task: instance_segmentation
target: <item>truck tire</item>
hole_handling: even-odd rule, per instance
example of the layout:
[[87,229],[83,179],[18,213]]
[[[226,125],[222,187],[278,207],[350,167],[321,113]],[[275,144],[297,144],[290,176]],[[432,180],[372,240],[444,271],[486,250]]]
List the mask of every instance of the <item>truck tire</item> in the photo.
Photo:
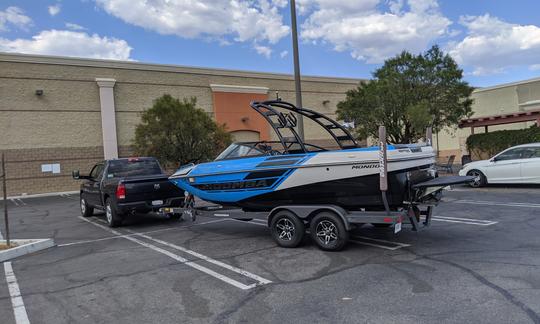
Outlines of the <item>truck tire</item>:
[[324,211],[319,213],[311,220],[310,227],[310,233],[313,240],[318,246],[320,249],[328,251],[339,251],[345,246],[348,240],[348,233],[342,220],[339,216],[331,212]]
[[292,212],[283,210],[278,212],[272,219],[270,226],[271,234],[274,240],[279,246],[287,248],[293,248],[298,246],[302,241],[304,237],[305,231],[305,227],[303,222],[294,214]]
[[81,215],[84,217],[88,217],[93,216],[94,210],[94,208],[89,205],[88,204],[84,196],[81,193],[80,198],[80,203]]
[[110,198],[107,198],[105,205],[105,209],[106,219],[109,227],[115,227],[120,226],[123,220],[123,219],[122,215],[118,214],[118,213],[115,207],[112,203]]

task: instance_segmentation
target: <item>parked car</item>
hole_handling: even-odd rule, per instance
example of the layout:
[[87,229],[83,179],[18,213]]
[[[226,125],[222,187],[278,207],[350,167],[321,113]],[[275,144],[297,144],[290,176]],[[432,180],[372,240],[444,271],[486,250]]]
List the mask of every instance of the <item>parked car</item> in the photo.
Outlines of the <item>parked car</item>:
[[505,150],[488,160],[477,161],[466,164],[459,172],[460,176],[468,175],[475,177],[475,180],[469,184],[473,187],[480,187],[488,184],[499,184],[503,183],[510,184],[540,184],[540,143],[532,143],[523,145],[515,146]]
[[[119,226],[127,214],[146,213],[166,207],[180,207],[184,202],[184,192],[169,181],[167,176],[156,159],[149,157],[139,157],[137,158],[127,158],[108,160],[96,164],[88,175],[81,175],[78,170],[73,171],[73,178],[86,180],[80,186],[80,208],[83,217],[93,216],[94,209],[104,210],[109,227]],[[171,218],[179,219],[181,214],[169,214]]]

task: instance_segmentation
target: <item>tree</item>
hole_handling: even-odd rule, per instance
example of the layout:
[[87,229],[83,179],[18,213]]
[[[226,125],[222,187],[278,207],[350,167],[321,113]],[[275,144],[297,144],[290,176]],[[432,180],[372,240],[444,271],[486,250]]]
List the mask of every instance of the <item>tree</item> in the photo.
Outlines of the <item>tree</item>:
[[449,55],[442,52],[438,46],[434,46],[423,54],[414,55],[405,51],[393,58],[386,60],[383,66],[373,73],[374,80],[360,84],[357,89],[348,91],[346,99],[338,104],[337,114],[339,118],[348,121],[354,121],[356,126],[356,135],[361,139],[365,139],[370,136],[376,137],[378,126],[382,125],[386,126],[389,141],[395,143],[409,143],[417,141],[425,134],[425,128],[431,125],[436,133],[446,127],[454,127],[458,124],[459,120],[472,114],[471,106],[473,102],[470,96],[473,90],[463,79],[463,71]]
[[156,157],[165,168],[174,168],[195,161],[205,161],[213,158],[233,141],[231,136],[225,129],[224,125],[219,125],[214,121],[201,109],[196,107],[196,98],[180,100],[166,94],[155,100],[151,108],[143,112],[141,116],[141,123],[136,126],[134,144],[137,154]]

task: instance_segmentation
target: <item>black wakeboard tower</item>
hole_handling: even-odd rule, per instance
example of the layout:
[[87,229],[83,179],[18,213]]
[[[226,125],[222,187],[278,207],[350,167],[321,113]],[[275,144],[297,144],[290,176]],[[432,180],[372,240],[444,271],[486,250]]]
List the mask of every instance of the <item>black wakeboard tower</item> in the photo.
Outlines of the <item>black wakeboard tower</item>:
[[[312,120],[326,130],[332,137],[341,149],[347,149],[359,147],[357,142],[346,128],[334,120],[324,115],[310,109],[304,108],[299,108],[292,104],[281,100],[272,100],[260,102],[253,101],[249,105],[260,114],[261,114],[274,130],[286,151],[294,144],[298,144],[304,152],[309,152],[306,148],[306,144],[300,137],[294,128],[297,126],[297,119],[294,113],[299,114]],[[290,113],[280,112],[277,108],[288,110]],[[289,132],[289,134],[284,134],[284,130]]]

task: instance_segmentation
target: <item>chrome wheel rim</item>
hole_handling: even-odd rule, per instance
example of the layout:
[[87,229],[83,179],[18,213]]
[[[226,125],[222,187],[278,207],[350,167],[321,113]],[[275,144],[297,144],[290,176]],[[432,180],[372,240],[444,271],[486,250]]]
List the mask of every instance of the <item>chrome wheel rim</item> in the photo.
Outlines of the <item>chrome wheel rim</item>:
[[107,204],[106,209],[106,217],[109,224],[113,223],[112,222],[112,212],[110,204]]
[[293,223],[288,219],[287,218],[283,218],[278,221],[276,225],[276,228],[279,239],[286,241],[290,241],[293,239],[295,232],[295,227]]
[[80,205],[81,203],[81,210],[82,214],[85,214],[86,208],[86,204],[84,198],[81,198]]
[[481,176],[479,172],[476,172],[474,171],[469,174],[474,177],[474,180],[472,182],[473,187],[479,187],[481,184]]
[[323,220],[317,224],[316,229],[316,234],[317,238],[322,244],[327,245],[328,245],[338,240],[338,230],[334,223],[330,221],[326,220]]

